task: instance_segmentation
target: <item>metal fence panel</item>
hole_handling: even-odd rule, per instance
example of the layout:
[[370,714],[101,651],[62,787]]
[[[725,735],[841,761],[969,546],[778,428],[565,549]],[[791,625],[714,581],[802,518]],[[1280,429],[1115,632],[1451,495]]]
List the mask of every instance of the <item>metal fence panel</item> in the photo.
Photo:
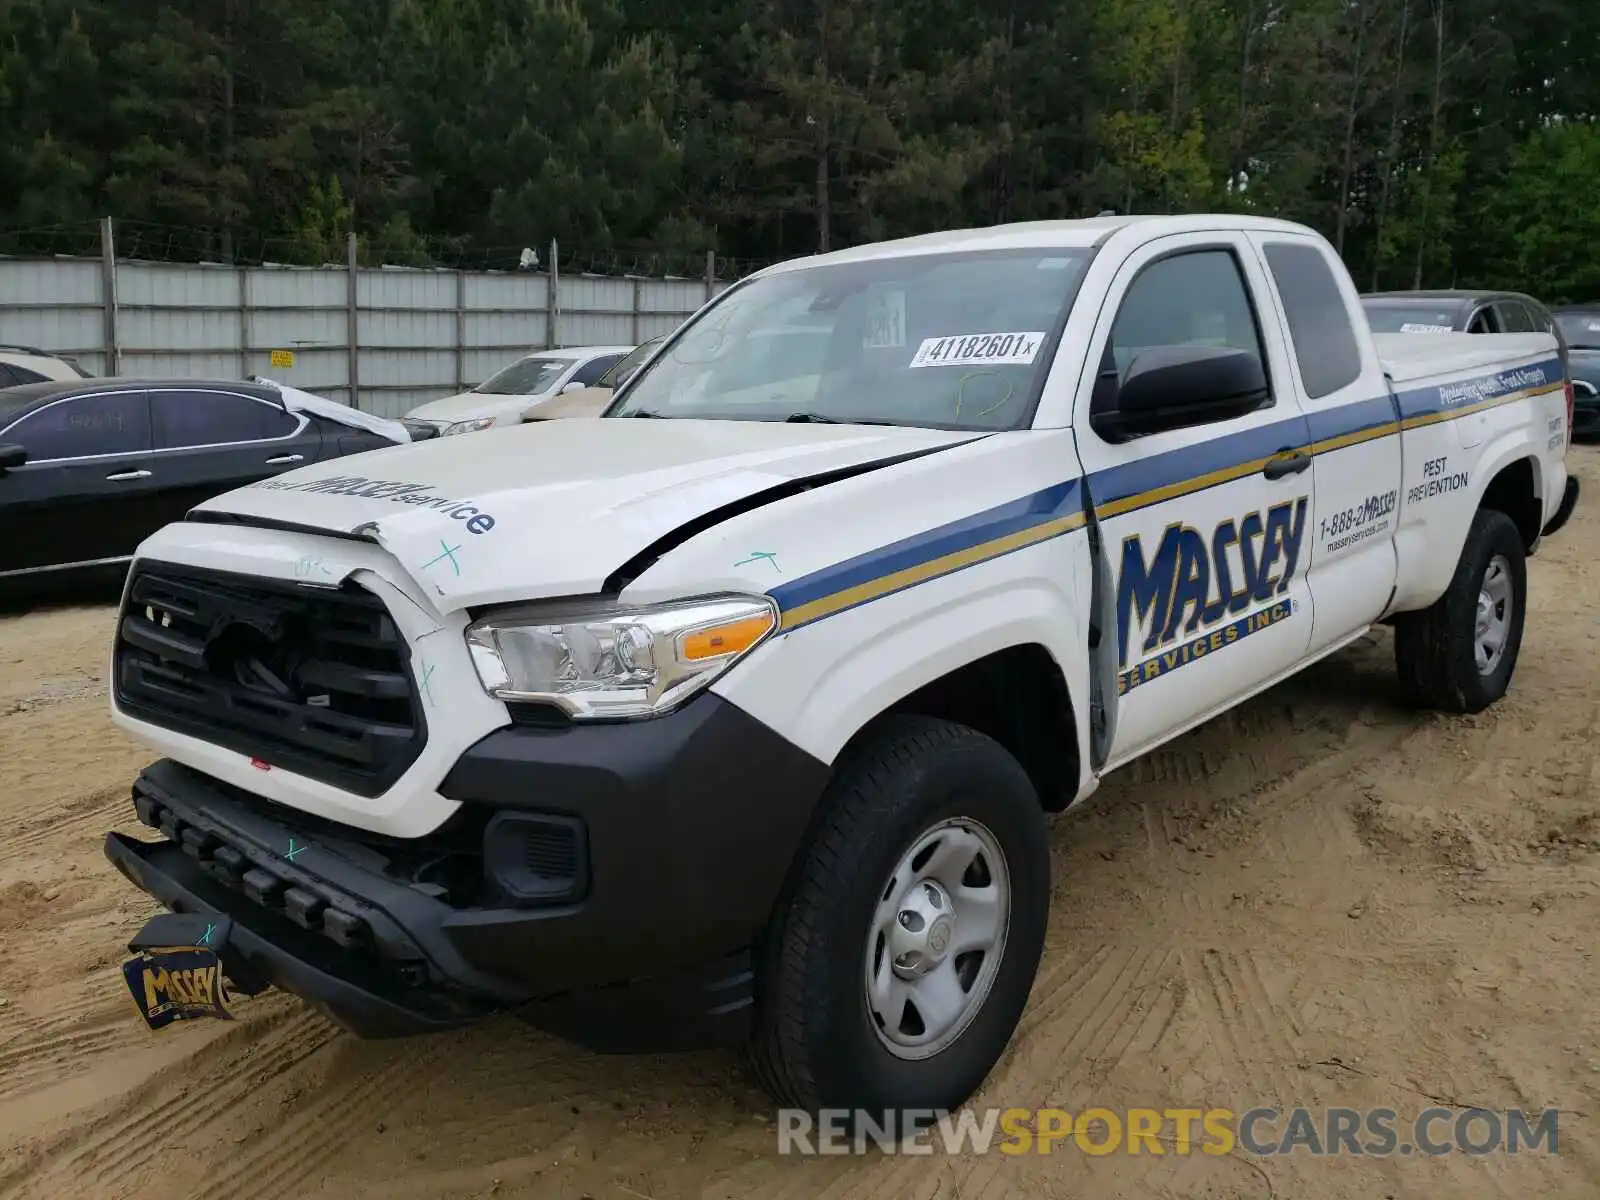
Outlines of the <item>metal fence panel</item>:
[[0,259],[0,343],[37,347],[74,356],[89,371],[100,375],[109,369],[104,343],[105,323],[101,265],[96,261],[67,259],[27,260]]
[[547,272],[481,272],[383,267],[350,271],[346,267],[234,266],[117,260],[104,258],[0,259],[0,341],[71,355],[94,374],[109,374],[118,359],[124,376],[228,379],[260,374],[350,404],[354,377],[359,408],[389,416],[476,385],[521,355],[556,346],[627,345],[669,332],[729,282],[703,279],[651,279],[567,274]]

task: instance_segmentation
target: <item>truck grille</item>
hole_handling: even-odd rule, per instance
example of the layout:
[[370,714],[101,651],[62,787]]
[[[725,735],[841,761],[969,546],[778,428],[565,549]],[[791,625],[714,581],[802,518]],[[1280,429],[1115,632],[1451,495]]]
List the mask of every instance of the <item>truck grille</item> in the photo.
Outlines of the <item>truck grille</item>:
[[228,573],[162,564],[138,564],[129,581],[113,659],[117,704],[130,716],[204,740],[362,796],[380,795],[411,765],[425,744],[426,727],[409,666],[409,647],[379,598],[357,585],[325,590]]

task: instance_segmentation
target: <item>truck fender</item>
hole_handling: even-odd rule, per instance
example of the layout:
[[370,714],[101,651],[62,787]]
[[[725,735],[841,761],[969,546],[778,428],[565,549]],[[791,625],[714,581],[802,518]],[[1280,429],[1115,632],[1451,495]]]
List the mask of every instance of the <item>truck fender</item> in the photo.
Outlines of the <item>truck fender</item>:
[[[1469,489],[1454,503],[1437,505],[1437,511],[1427,513],[1425,519],[1408,520],[1409,502],[1402,504],[1400,529],[1395,538],[1399,571],[1395,593],[1385,614],[1426,609],[1441,597],[1453,578],[1470,523],[1501,474],[1526,463],[1535,502],[1528,509],[1536,516],[1544,512],[1543,475],[1539,448],[1527,439],[1526,430],[1518,428],[1488,441],[1472,469]],[[1539,533],[1537,519],[1530,525],[1519,512],[1509,512],[1523,533],[1531,554]]]
[[[1086,626],[1075,602],[1053,584],[1039,577],[1019,579],[1007,572],[977,590],[970,576],[959,582],[927,584],[788,633],[759,649],[713,685],[713,690],[830,765],[862,729],[921,689],[983,659],[1019,647],[1042,646],[1061,673],[1070,706],[1077,748],[1087,746],[1088,666],[1085,658]],[[1078,754],[1077,791],[1083,787],[1088,755]]]

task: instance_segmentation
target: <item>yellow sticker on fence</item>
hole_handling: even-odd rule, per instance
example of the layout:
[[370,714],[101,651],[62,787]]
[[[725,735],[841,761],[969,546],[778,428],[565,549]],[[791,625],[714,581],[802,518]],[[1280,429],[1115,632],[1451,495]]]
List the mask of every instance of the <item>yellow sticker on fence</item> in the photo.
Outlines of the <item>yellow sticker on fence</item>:
[[292,368],[295,364],[295,356],[293,352],[288,350],[273,350],[270,354],[271,366],[276,369],[283,369]]

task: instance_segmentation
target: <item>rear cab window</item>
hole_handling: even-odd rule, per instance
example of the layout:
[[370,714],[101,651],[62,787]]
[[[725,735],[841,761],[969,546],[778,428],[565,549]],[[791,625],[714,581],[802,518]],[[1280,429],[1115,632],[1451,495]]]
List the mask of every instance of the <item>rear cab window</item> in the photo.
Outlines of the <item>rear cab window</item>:
[[1325,399],[1357,382],[1363,374],[1361,350],[1348,304],[1323,250],[1311,243],[1269,240],[1262,243],[1262,252],[1282,304],[1304,394],[1311,400]]

